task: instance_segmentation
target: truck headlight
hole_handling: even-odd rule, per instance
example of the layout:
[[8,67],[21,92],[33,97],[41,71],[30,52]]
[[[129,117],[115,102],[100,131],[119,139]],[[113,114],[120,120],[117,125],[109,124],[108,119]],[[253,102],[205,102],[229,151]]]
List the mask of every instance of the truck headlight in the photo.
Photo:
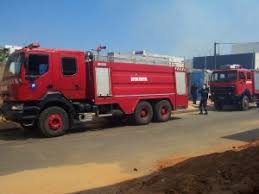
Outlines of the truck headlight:
[[12,105],[11,110],[16,111],[22,111],[24,106],[24,104],[15,104],[17,105]]

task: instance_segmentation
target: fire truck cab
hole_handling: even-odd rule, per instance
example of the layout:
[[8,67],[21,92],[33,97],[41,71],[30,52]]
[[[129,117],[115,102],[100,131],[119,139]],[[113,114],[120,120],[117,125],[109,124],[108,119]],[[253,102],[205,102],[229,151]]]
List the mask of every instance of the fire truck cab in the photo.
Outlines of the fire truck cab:
[[253,102],[258,98],[257,93],[255,89],[255,71],[250,70],[242,68],[241,65],[227,65],[222,69],[214,71],[212,75],[210,83],[211,93],[211,98],[213,102],[214,100],[214,105],[216,110],[221,110],[224,105],[235,105],[242,110],[247,110],[249,107],[249,102]]

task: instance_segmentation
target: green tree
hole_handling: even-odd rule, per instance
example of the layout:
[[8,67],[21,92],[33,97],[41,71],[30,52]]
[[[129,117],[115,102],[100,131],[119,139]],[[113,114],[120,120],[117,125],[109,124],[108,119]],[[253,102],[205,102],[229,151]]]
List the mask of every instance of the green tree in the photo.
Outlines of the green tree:
[[8,55],[8,50],[6,49],[0,49],[0,62],[4,62],[6,59]]

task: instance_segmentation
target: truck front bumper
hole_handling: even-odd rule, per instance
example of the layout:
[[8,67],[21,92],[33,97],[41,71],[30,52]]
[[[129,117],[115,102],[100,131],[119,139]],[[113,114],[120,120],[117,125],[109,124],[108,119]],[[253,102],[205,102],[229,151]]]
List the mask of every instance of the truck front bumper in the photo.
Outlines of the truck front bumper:
[[1,108],[3,115],[6,119],[12,121],[17,122],[32,121],[36,119],[38,115],[39,111],[39,108],[36,106],[26,106],[25,104],[19,103],[4,103]]
[[217,96],[213,96],[211,97],[212,101],[217,102],[223,102],[224,104],[228,104],[230,105],[238,103],[240,101],[240,97],[239,96],[227,95],[221,95]]

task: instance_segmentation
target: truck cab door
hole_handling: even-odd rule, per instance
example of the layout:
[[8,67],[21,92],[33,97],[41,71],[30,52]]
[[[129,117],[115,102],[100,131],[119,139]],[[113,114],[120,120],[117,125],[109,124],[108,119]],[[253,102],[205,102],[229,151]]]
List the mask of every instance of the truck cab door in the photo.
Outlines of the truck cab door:
[[28,60],[28,61],[26,65],[25,80],[26,80],[24,85],[23,83],[23,86],[29,86],[27,87],[23,87],[24,98],[27,100],[27,98],[31,100],[37,100],[44,96],[48,90],[49,90],[48,85],[52,83],[52,77],[51,75],[52,71],[51,66],[52,68],[51,61],[51,55],[43,53],[31,53],[27,56]]
[[238,91],[238,95],[242,95],[243,92],[247,89],[246,84],[246,77],[244,72],[239,72],[239,81],[237,82],[239,82],[237,90]]
[[252,76],[252,72],[247,72],[246,75],[246,84],[247,88],[251,95],[252,93],[253,95],[253,87]]
[[59,91],[67,98],[72,100],[75,99],[81,99],[85,97],[86,90],[85,86],[86,86],[85,79],[86,81],[86,72],[83,55],[71,53],[62,53],[57,56],[56,61],[55,76],[55,90]]

